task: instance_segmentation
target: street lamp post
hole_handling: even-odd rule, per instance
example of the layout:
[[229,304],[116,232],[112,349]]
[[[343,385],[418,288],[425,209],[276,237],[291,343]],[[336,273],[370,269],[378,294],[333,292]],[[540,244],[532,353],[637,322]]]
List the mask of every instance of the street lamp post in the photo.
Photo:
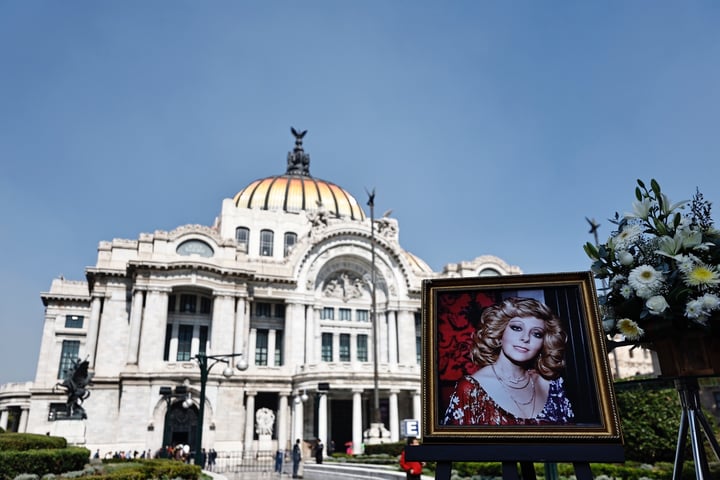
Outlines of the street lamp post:
[[236,363],[235,367],[242,372],[248,368],[248,363],[242,358],[243,353],[237,353],[218,355],[207,355],[203,353],[198,353],[195,357],[198,363],[200,370],[200,387],[199,410],[195,443],[194,447],[195,463],[198,464],[198,460],[201,453],[204,417],[204,411],[206,395],[206,385],[210,371],[217,363],[224,363],[228,365],[223,372],[224,377],[230,377],[233,373],[233,369],[230,365],[229,359],[236,357],[241,357]]
[[374,366],[373,375],[374,382],[373,403],[373,422],[377,424],[382,423],[379,404],[379,382],[378,359],[378,331],[376,306],[376,298],[375,243],[374,220],[374,205],[375,189],[373,188],[372,192],[368,192],[368,200],[367,204],[370,208],[371,222],[371,274],[372,292],[371,290],[372,301],[371,318],[373,326],[373,362]]

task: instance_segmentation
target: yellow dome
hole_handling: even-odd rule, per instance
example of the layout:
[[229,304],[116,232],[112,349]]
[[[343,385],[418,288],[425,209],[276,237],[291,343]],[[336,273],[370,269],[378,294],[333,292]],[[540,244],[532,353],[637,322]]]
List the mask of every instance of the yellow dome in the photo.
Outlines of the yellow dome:
[[307,131],[299,132],[292,128],[290,129],[295,137],[295,147],[293,151],[288,153],[286,174],[274,176],[254,181],[234,196],[234,203],[237,207],[261,209],[275,211],[298,212],[302,211],[313,212],[322,209],[329,214],[338,217],[344,217],[356,220],[363,220],[365,216],[364,212],[354,197],[345,190],[330,182],[314,178],[310,175],[309,168],[310,156],[303,151],[302,140]]
[[306,211],[310,212],[319,210],[321,205],[324,210],[330,214],[339,217],[348,217],[354,220],[363,220],[365,216],[356,199],[346,191],[335,184],[308,176],[292,175],[287,174],[256,180],[235,195],[234,202],[237,207],[292,212]]

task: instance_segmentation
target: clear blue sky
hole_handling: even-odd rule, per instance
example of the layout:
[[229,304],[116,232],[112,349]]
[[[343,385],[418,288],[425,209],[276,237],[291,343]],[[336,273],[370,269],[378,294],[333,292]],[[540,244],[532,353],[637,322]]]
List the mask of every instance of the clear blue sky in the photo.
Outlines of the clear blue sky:
[[284,172],[286,153],[293,147],[289,126],[310,130],[305,139],[313,176],[338,183],[365,204],[365,188],[376,187],[376,214],[391,208],[400,225],[400,243],[439,271],[446,264],[492,253],[530,273],[588,270],[582,244],[591,238],[585,216],[598,218],[603,238],[609,234],[608,216],[630,210],[636,178],[656,178],[674,201],[691,197],[698,186],[710,201],[720,202],[720,134],[720,4],[713,1],[526,2],[373,0],[367,1],[68,1],[0,0],[0,194],[2,270],[0,277],[0,383],[34,379],[43,323],[41,296],[56,276],[83,281],[86,267],[95,264],[98,242],[197,223],[211,226],[223,201],[255,179]]

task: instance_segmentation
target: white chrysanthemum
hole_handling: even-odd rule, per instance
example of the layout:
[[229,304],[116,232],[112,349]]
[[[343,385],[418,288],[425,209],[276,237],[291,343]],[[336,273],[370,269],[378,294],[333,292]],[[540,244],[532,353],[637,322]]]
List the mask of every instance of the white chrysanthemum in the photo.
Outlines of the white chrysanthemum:
[[697,258],[692,255],[679,255],[672,257],[677,263],[677,266],[679,271],[686,274],[692,270],[696,262]]
[[689,271],[685,272],[683,277],[686,285],[693,287],[705,288],[714,285],[720,284],[720,277],[717,269],[714,265],[699,264],[695,264]]
[[626,224],[622,230],[615,235],[612,239],[612,243],[615,249],[621,250],[626,248],[626,247],[635,243],[642,233],[643,231],[641,225],[631,224]]
[[662,273],[656,270],[651,265],[641,265],[631,270],[628,277],[628,282],[635,290],[638,296],[644,298],[648,298],[662,286],[663,281],[663,277]]
[[627,284],[625,284],[619,290],[621,295],[626,299],[630,299],[633,295],[633,290],[631,286]]
[[700,299],[702,303],[702,307],[705,311],[709,312],[720,308],[720,297],[714,294],[704,294]]
[[637,340],[644,334],[644,330],[635,322],[633,320],[626,318],[618,320],[617,325],[618,331],[622,334],[629,340]]
[[688,318],[693,319],[697,319],[704,315],[702,300],[698,299],[694,299],[687,302],[686,307],[685,314]]
[[665,311],[669,306],[669,305],[665,298],[661,295],[656,295],[651,297],[647,300],[645,304],[649,311],[653,315],[658,315]]

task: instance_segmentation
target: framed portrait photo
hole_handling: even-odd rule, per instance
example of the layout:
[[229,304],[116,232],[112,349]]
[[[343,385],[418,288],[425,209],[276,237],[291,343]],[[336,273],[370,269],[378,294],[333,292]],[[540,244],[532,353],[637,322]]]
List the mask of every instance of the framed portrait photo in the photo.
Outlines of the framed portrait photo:
[[588,272],[561,273],[425,280],[423,284],[423,354],[422,358],[423,394],[423,442],[428,443],[501,443],[517,441],[524,443],[622,443],[622,435],[592,274]]

